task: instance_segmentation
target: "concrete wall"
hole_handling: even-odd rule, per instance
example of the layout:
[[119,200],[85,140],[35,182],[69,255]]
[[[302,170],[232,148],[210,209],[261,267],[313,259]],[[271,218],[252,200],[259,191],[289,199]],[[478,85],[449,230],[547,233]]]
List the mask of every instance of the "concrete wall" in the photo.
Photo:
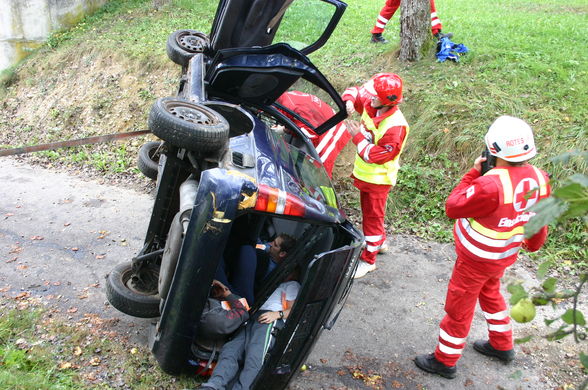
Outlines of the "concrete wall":
[[0,70],[5,69],[19,61],[43,43],[52,31],[72,26],[78,22],[86,15],[95,11],[108,0],[0,0]]

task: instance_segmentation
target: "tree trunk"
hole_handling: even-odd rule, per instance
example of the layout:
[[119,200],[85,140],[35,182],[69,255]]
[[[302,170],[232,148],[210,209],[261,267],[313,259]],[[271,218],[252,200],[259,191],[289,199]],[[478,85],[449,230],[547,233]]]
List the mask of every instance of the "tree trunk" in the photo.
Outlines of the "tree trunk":
[[423,47],[430,38],[430,4],[429,0],[401,0],[401,7],[400,35],[401,41],[399,59],[403,61],[417,61],[421,59],[423,51]]

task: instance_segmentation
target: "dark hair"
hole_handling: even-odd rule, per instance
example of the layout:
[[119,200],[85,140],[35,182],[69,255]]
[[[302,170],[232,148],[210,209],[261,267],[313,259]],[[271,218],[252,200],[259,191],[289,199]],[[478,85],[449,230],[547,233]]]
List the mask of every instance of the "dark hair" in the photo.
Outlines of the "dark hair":
[[296,240],[293,236],[283,233],[282,233],[277,236],[278,237],[282,238],[282,241],[280,246],[280,250],[285,252],[288,253],[293,249],[296,244]]

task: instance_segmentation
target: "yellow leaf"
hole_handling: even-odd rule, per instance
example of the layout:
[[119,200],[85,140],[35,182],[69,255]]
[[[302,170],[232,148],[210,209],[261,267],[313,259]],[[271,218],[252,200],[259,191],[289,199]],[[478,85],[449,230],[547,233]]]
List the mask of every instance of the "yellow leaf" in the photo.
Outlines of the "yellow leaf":
[[78,356],[82,354],[82,349],[78,346],[77,345],[74,349],[74,352],[73,352],[75,356]]
[[93,366],[97,366],[101,363],[101,359],[99,357],[95,357],[90,360],[90,364]]
[[69,362],[63,362],[59,364],[58,368],[61,370],[63,370],[68,369],[72,367],[72,364]]
[[132,349],[131,347],[130,353],[134,355],[135,354],[138,352],[138,349],[134,347]]

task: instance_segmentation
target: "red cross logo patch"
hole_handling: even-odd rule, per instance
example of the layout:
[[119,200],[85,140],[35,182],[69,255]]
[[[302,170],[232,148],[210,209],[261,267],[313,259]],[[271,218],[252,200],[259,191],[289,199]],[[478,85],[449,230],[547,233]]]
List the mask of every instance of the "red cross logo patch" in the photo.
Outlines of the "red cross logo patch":
[[515,189],[514,194],[514,201],[513,205],[516,211],[520,212],[525,210],[529,208],[534,205],[537,201],[539,197],[539,185],[534,179],[530,178],[526,178],[519,182]]

